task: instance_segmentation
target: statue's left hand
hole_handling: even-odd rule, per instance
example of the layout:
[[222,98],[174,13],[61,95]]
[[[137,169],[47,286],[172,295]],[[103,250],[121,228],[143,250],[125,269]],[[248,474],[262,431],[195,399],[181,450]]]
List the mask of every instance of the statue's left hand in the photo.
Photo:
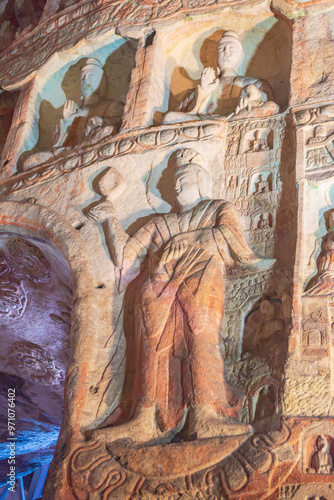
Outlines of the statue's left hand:
[[89,210],[87,214],[87,217],[95,222],[103,222],[108,219],[117,218],[114,206],[112,202],[108,200],[105,200]]

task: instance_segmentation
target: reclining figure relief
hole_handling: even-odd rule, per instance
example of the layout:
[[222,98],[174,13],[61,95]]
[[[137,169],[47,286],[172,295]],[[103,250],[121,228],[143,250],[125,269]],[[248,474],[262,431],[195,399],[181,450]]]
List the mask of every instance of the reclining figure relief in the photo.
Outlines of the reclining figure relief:
[[124,437],[136,442],[170,442],[179,431],[186,432],[188,439],[244,435],[252,432],[252,426],[235,422],[242,398],[231,393],[224,378],[224,362],[219,348],[224,306],[224,280],[227,270],[233,266],[241,266],[246,273],[248,269],[264,269],[273,265],[274,260],[256,256],[247,243],[237,211],[233,204],[223,199],[211,199],[211,177],[203,158],[193,149],[180,149],[171,157],[174,171],[174,191],[177,208],[176,212],[158,215],[146,223],[131,237],[123,230],[110,198],[103,201],[89,211],[88,217],[104,225],[107,240],[112,241],[113,247],[110,252],[119,272],[119,289],[126,290],[124,297],[124,332],[127,344],[126,355],[125,382],[118,405],[101,426],[86,432],[88,437],[111,442]]
[[218,69],[208,67],[203,70],[200,82],[192,93],[181,102],[178,111],[171,111],[166,113],[163,119],[163,123],[167,124],[218,117],[227,119],[236,118],[264,117],[279,112],[279,106],[274,102],[272,89],[267,81],[254,78],[237,75],[237,69],[244,57],[243,47],[236,32],[229,30],[224,33],[218,44]]
[[81,71],[80,82],[80,88],[82,100],[80,106],[74,100],[68,100],[64,105],[62,118],[55,128],[52,139],[52,145],[49,151],[43,151],[32,154],[25,161],[23,165],[23,170],[28,170],[40,164],[53,159],[65,152],[84,143],[85,145],[94,143],[109,135],[115,135],[120,128],[123,112],[124,105],[121,101],[107,99],[108,84],[107,77],[99,60],[95,58],[89,58],[86,62]]

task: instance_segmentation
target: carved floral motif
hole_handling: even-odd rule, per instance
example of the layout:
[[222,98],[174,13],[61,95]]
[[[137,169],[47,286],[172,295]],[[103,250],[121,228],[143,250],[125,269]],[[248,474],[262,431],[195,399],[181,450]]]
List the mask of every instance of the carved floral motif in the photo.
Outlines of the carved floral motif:
[[12,345],[8,353],[9,362],[17,371],[22,378],[45,386],[54,387],[60,387],[62,384],[64,379],[64,375],[61,369],[57,367],[56,363],[52,357],[48,356],[44,349],[36,344],[28,342],[15,342]]
[[19,277],[23,279],[25,278],[37,283],[45,283],[49,281],[51,277],[50,271],[50,267],[43,253],[37,246],[21,237],[15,237],[9,239],[7,246],[13,265],[14,273]]
[[16,278],[10,266],[10,262],[8,258],[7,259],[2,251],[0,254],[0,317],[6,318],[16,319],[21,317],[25,310],[27,302],[27,296],[24,288],[19,278]]

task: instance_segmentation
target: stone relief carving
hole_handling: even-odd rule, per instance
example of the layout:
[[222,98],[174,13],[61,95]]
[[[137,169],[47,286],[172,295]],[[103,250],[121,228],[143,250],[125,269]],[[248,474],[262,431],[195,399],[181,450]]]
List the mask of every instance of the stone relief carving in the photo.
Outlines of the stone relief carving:
[[316,262],[318,272],[317,275],[310,280],[307,285],[306,290],[307,295],[327,295],[333,292],[334,288],[334,210],[332,209],[325,214],[327,230],[327,234],[322,238],[321,245],[321,250]]
[[0,317],[16,319],[23,315],[27,302],[27,296],[21,280],[15,277],[12,271],[8,257],[1,252],[0,255]]
[[45,257],[42,252],[37,246],[21,237],[14,237],[9,239],[7,246],[8,251],[14,267],[15,267],[15,275],[25,280],[25,278],[37,283],[47,283],[50,279],[50,267]]
[[330,449],[331,445],[331,440],[327,436],[323,435],[319,435],[316,440],[315,445],[315,450],[310,460],[310,472],[314,471],[318,474],[331,474],[333,471],[333,460]]
[[243,351],[242,358],[247,359],[250,357],[264,357],[267,361],[274,373],[282,367],[286,353],[286,338],[284,317],[281,302],[268,298],[264,298],[257,304],[256,304],[251,312],[247,317],[244,330],[243,345]]
[[51,387],[58,387],[62,385],[64,378],[64,374],[60,368],[57,365],[53,358],[48,355],[43,348],[33,343],[27,342],[15,342],[12,345],[8,353],[8,359],[10,364],[15,367],[19,375],[19,376],[32,382]]
[[72,100],[66,102],[63,109],[63,117],[55,128],[52,144],[52,148],[50,151],[35,153],[28,157],[23,164],[23,170],[28,170],[41,163],[52,160],[62,154],[67,150],[85,143],[89,144],[97,142],[107,136],[114,135],[118,132],[121,122],[124,104],[119,101],[106,99],[108,83],[106,75],[99,60],[95,58],[89,58],[86,62],[81,71],[80,87],[82,99],[80,106]]
[[26,280],[38,283],[46,283],[51,279],[50,267],[44,255],[37,246],[21,237],[10,237],[5,247],[0,253],[0,317],[16,319],[22,316],[26,307],[28,298],[25,284]]
[[215,137],[219,137],[225,132],[225,125],[221,123],[215,123],[209,120],[198,124],[184,127],[160,127],[139,132],[136,131],[127,133],[114,138],[113,137],[103,140],[97,145],[91,146],[87,146],[81,151],[79,148],[74,154],[71,148],[64,152],[64,156],[57,157],[51,156],[48,161],[24,173],[20,173],[3,182],[0,186],[0,197],[4,197],[10,193],[46,180],[51,180],[60,175],[82,168],[91,166],[101,159],[107,160],[131,153],[137,154],[149,150],[162,148],[191,141],[206,140]]
[[279,109],[278,105],[274,103],[272,90],[267,82],[254,78],[239,76],[236,71],[243,57],[243,50],[242,45],[236,32],[229,30],[224,33],[218,45],[218,70],[209,67],[203,70],[200,83],[191,95],[183,100],[178,111],[171,111],[166,114],[163,120],[164,123],[175,123],[200,119],[205,119],[211,116],[219,116],[228,119],[238,119],[254,117],[262,117],[278,113]]
[[[179,208],[177,212],[159,216],[144,225],[132,238],[121,227],[110,201],[106,200],[90,210],[89,218],[106,223],[113,243],[112,254],[115,264],[121,269],[119,284],[121,288],[128,287],[135,323],[127,326],[136,340],[128,340],[127,359],[127,375],[120,404],[112,418],[108,418],[109,426],[87,433],[95,439],[117,440],[121,437],[130,438],[136,442],[169,441],[184,427],[185,410],[189,409],[189,421],[188,436],[200,438],[247,434],[252,430],[249,426],[228,422],[227,417],[235,413],[223,376],[224,369],[219,347],[219,334],[222,318],[224,290],[224,265],[228,268],[238,264],[247,268],[265,269],[273,265],[273,259],[258,258],[247,245],[235,206],[223,200],[212,200],[210,196],[211,179],[203,158],[192,149],[180,149],[172,157],[175,180],[175,198]],[[140,264],[148,254],[148,265],[145,272],[140,272]],[[205,367],[209,362],[212,369],[208,371]],[[208,302],[216,306],[207,307]]]

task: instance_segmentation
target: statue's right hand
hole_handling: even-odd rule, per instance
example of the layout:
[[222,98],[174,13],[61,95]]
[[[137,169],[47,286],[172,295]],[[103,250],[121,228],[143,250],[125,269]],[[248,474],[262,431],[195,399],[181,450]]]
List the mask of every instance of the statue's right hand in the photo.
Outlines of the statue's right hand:
[[66,120],[68,120],[75,117],[78,113],[79,109],[79,106],[72,100],[68,100],[65,104],[63,110],[63,118]]
[[216,75],[215,71],[212,67],[208,67],[203,70],[201,77],[200,87],[203,92],[208,93],[213,91],[217,87],[219,83],[219,79]]
[[95,222],[103,222],[108,219],[111,218],[117,218],[114,206],[112,202],[108,200],[105,200],[92,208],[88,211],[86,215],[89,219],[94,221]]

